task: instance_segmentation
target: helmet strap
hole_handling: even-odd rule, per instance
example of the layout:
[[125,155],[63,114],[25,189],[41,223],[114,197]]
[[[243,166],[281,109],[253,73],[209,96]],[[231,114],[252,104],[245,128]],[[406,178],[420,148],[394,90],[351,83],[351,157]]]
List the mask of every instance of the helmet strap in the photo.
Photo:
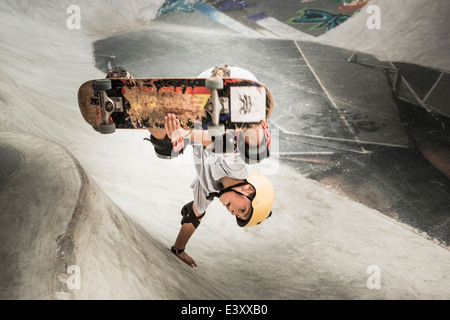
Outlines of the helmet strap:
[[247,197],[250,201],[254,200],[252,198],[240,192],[233,189],[233,188],[238,187],[249,184],[247,181],[243,181],[245,182],[241,182],[229,187],[223,189],[219,192],[215,192],[211,193],[207,196],[207,199],[210,200],[214,199],[215,197],[219,198],[224,194],[228,192],[232,191],[238,194]]

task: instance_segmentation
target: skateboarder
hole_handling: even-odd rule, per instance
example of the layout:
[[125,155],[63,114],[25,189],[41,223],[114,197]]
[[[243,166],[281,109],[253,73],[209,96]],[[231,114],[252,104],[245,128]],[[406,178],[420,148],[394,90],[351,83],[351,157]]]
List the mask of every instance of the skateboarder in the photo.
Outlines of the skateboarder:
[[[191,186],[193,189],[194,201],[187,203],[181,210],[182,218],[181,222],[182,226],[175,242],[171,249],[176,256],[191,267],[197,266],[194,260],[184,250],[190,238],[200,224],[201,220],[206,213],[206,209],[216,196],[230,213],[235,216],[238,226],[243,227],[258,225],[271,215],[274,196],[274,191],[271,182],[263,175],[256,173],[248,174],[246,163],[252,159],[260,161],[269,155],[270,137],[266,123],[236,134],[241,134],[241,149],[246,148],[246,156],[242,157],[235,138],[231,135],[226,135],[222,138],[210,137],[206,130],[196,129],[189,131],[182,128],[175,114],[168,114],[165,118],[164,129],[149,129],[151,135],[149,140],[153,144],[156,153],[159,157],[169,159],[177,156],[183,152],[188,143],[193,147],[194,162],[197,176]],[[244,69],[235,69],[224,66],[206,71],[210,73],[205,77],[214,76],[230,77],[239,77],[248,78],[251,74],[242,75]],[[254,149],[263,151],[252,155],[250,151]]]
[[[194,162],[197,175],[196,180],[190,185],[193,189],[194,200],[184,205],[181,211],[182,217],[181,222],[182,226],[175,242],[171,249],[174,254],[191,267],[197,266],[194,260],[184,250],[189,240],[199,225],[206,212],[206,209],[216,196],[230,213],[235,216],[238,226],[243,227],[258,225],[271,215],[274,196],[273,186],[267,178],[257,173],[248,173],[245,163],[237,152],[221,153],[214,153],[211,148],[213,144],[206,131],[200,130],[195,130],[191,133],[181,127],[179,122],[174,114],[168,114],[165,118],[166,139],[176,141],[180,137],[185,140],[189,140],[193,147]],[[157,144],[152,140],[156,153],[160,146],[166,143],[160,139],[161,145]]]

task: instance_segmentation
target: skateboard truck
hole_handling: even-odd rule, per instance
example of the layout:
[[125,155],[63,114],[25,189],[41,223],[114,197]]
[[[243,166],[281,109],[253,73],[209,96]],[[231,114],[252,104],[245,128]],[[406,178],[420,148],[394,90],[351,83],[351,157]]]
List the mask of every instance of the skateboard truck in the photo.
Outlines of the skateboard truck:
[[213,125],[208,125],[208,134],[211,136],[223,136],[225,133],[225,129],[224,125],[219,123],[220,119],[220,114],[229,113],[229,107],[228,98],[224,97],[219,97],[218,90],[223,90],[223,79],[218,77],[213,77],[205,80],[206,88],[211,90],[211,97],[206,109],[210,114],[212,118]]
[[109,134],[115,132],[115,123],[110,123],[109,119],[112,113],[118,111],[123,111],[123,106],[121,98],[111,98],[107,95],[106,91],[112,89],[111,80],[96,80],[94,83],[94,89],[100,93],[100,105],[102,109],[102,121],[104,122],[99,125],[99,132],[103,134]]

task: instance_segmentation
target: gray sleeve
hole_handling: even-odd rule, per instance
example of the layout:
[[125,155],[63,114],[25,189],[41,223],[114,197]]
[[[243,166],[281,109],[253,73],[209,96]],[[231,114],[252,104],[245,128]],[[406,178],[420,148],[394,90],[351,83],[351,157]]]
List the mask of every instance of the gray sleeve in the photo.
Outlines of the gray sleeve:
[[208,149],[198,146],[194,146],[194,155],[195,167],[197,175],[196,179],[192,184],[194,200],[195,205],[198,212],[203,213],[212,201],[205,198],[212,192],[219,192],[223,187],[220,179],[226,176],[237,179],[245,179],[248,174],[247,167],[238,154],[232,154],[234,153],[220,155],[212,153]]
[[212,200],[208,200],[206,197],[210,194],[202,187],[200,180],[196,179],[192,184],[191,186],[193,189],[194,202],[196,210],[200,213],[204,213],[209,205],[212,203]]

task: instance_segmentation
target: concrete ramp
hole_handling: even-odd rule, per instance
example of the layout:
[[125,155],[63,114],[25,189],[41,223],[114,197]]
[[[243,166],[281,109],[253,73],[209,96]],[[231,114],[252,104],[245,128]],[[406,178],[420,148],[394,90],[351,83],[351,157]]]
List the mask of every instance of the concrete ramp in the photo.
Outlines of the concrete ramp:
[[20,154],[20,165],[3,182],[0,195],[1,229],[1,267],[2,271],[0,276],[2,285],[0,295],[1,299],[26,299],[51,298],[55,296],[55,276],[51,271],[55,268],[58,236],[66,234],[77,204],[82,183],[79,169],[76,163],[65,150],[56,144],[27,135],[2,133],[0,144],[4,148],[15,150],[16,154]]
[[[191,277],[182,275],[189,270],[180,267],[182,263],[174,263],[172,254],[166,246],[158,242],[141,228],[133,224],[104,192],[100,190],[69,151],[60,145],[38,137],[25,134],[3,132],[0,141],[1,154],[0,161],[2,168],[12,168],[9,173],[0,183],[0,248],[1,266],[0,281],[1,285],[0,299],[144,299],[187,298],[184,292],[177,289],[178,285],[190,286]],[[5,156],[15,154],[14,165],[5,165],[9,160]],[[183,278],[176,280],[178,274]]]
[[[317,39],[320,43],[372,54],[381,60],[406,62],[446,71],[450,70],[450,63],[448,57],[448,51],[450,47],[450,39],[447,35],[449,30],[445,17],[450,13],[449,1],[441,0],[426,2],[419,0],[401,1],[379,0],[370,0],[362,11],[337,28],[328,32]],[[379,29],[366,27],[377,15],[380,21]]]
[[[202,17],[189,28],[188,19],[197,19],[198,15],[184,13],[181,27],[166,16],[150,21],[164,1],[134,0],[124,7],[122,1],[76,1],[81,11],[82,29],[73,31],[66,26],[68,4],[57,0],[43,2],[3,0],[0,4],[0,75],[7,80],[0,93],[0,299],[155,299],[188,300],[351,299],[450,299],[450,252],[448,248],[416,228],[416,224],[399,222],[348,198],[304,176],[273,156],[267,164],[275,166],[269,177],[277,190],[273,216],[258,228],[238,228],[233,218],[217,200],[211,204],[200,228],[189,242],[188,252],[199,265],[193,270],[176,258],[169,250],[180,228],[180,210],[185,203],[192,200],[192,190],[188,187],[196,175],[188,152],[173,162],[157,158],[150,144],[142,139],[149,133],[132,130],[117,131],[114,135],[100,135],[84,122],[77,106],[76,91],[85,80],[105,76],[94,65],[92,56],[94,41],[125,32],[134,40],[138,34],[173,46],[152,46],[163,60],[152,60],[156,55],[148,54],[121,61],[118,50],[107,53],[119,63],[126,62],[148,75],[144,62],[154,70],[169,73],[198,73],[215,64],[227,61],[227,57],[214,54],[221,48],[219,42],[208,59],[205,53],[211,49],[210,42],[194,47],[189,38],[180,39],[187,31],[202,29],[201,37],[221,35],[234,51],[236,59],[231,62],[256,72],[259,80],[278,72],[282,81],[289,75],[292,92],[303,94],[302,85],[314,77],[303,78],[298,71],[307,69],[297,47],[304,51],[312,65],[322,65],[323,53],[318,43],[309,43],[310,48],[297,41],[287,40],[231,38],[229,30]],[[397,174],[408,165],[396,166],[403,158],[386,153],[379,166],[368,166],[359,158],[353,158],[341,171],[361,170],[358,179],[379,181],[380,172],[386,173],[388,183],[399,176],[398,184],[408,186],[426,181],[430,187],[417,198],[409,192],[405,202],[421,214],[421,218],[433,230],[447,230],[448,193],[447,180],[419,171],[421,175]],[[359,189],[356,178],[355,188],[362,197],[385,200],[386,194],[398,203],[403,191],[384,183],[380,194],[379,184]],[[318,113],[301,94],[300,99],[278,101],[296,112]],[[272,58],[259,68],[248,48]],[[447,197],[437,203],[440,211],[432,212],[428,204],[441,194]],[[323,79],[322,74],[336,75],[325,68],[316,68],[316,73]],[[286,96],[286,88],[275,89],[273,93],[282,98]],[[344,81],[333,81],[336,86],[354,87]],[[444,217],[443,224],[434,224],[436,214]],[[308,54],[317,51],[322,53],[315,61]],[[114,50],[120,43],[128,49],[130,42],[115,42]],[[111,27],[111,16],[116,17],[117,26]],[[196,60],[183,58],[189,52]],[[175,307],[163,312],[180,312]],[[161,38],[151,37],[155,29]],[[371,78],[372,74],[362,71],[364,77]],[[333,87],[323,83],[333,95]],[[266,168],[264,163],[254,171]]]
[[[216,247],[225,245],[219,230],[228,229],[223,224],[205,235],[209,238],[198,252],[199,259],[207,266],[194,271],[175,259],[165,244],[131,220],[96,184],[86,173],[70,152],[60,145],[38,137],[16,133],[3,133],[0,139],[0,148],[13,150],[20,155],[20,163],[2,182],[0,196],[1,228],[0,233],[1,277],[0,299],[232,299],[236,298],[259,299],[315,299],[319,298],[380,299],[402,298],[413,299],[448,298],[449,251],[358,205],[323,191],[318,185],[306,183],[303,202],[288,201],[277,205],[277,212],[297,211],[296,215],[279,214],[274,227],[266,230],[272,239],[276,239],[281,230],[287,234],[285,240],[258,243],[251,233],[244,236],[253,246],[246,245],[239,249],[241,256],[219,249],[221,255],[210,257]],[[371,265],[382,270],[382,290],[371,290],[366,285],[366,269]],[[291,184],[278,181],[275,186],[290,196],[292,192]],[[334,205],[332,211],[318,208],[320,201]],[[293,174],[282,169],[280,173],[283,181]],[[248,272],[258,264],[261,269],[253,274]],[[312,209],[316,215],[309,215]],[[214,259],[223,261],[220,265]]]

